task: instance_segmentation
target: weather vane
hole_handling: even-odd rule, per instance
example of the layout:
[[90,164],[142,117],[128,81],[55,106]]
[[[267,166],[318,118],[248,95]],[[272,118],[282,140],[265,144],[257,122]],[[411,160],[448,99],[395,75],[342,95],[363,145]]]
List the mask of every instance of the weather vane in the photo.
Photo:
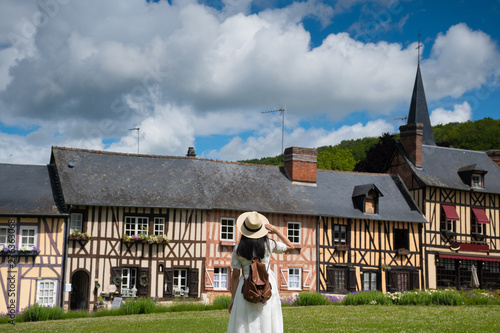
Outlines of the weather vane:
[[419,29],[418,38],[418,46],[416,48],[418,51],[418,67],[420,67],[420,47],[421,49],[423,45],[420,42],[420,38],[421,36],[420,31]]

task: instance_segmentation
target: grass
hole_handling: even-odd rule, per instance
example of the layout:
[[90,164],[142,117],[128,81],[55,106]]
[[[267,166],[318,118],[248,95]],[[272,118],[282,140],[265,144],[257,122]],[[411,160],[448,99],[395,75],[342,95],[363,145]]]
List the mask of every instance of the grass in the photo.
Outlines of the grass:
[[[409,306],[361,305],[359,306],[310,306],[304,307],[296,306],[283,308],[284,326],[284,332],[500,332],[499,305],[471,306],[466,305],[458,306]],[[0,332],[122,332],[158,331],[167,332],[225,332],[229,318],[228,310],[212,310],[196,312],[175,312],[121,316],[85,318],[49,321],[41,323],[32,322],[20,323],[13,325],[5,324],[0,326]]]

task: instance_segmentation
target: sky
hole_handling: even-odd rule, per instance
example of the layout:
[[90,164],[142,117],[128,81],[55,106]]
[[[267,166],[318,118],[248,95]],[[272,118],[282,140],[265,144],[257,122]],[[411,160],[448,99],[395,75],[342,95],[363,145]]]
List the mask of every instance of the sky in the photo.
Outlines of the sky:
[[432,125],[488,118],[499,119],[500,91],[500,0],[473,1],[469,0],[305,0],[174,0],[168,1],[124,0],[44,0],[34,1],[2,0],[0,4],[0,163],[48,164],[52,146],[171,156],[185,156],[189,147],[195,147],[197,157],[233,161],[279,155],[283,146],[317,147],[336,144],[346,140],[397,132],[407,116],[420,53],[420,66]]

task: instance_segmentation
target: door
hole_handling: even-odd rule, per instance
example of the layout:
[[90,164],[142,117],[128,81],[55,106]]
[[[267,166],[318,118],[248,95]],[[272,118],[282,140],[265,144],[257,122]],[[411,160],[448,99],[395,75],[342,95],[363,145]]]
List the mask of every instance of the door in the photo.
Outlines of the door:
[[72,285],[70,307],[71,310],[88,310],[89,292],[89,279],[90,281],[89,274],[85,271],[81,270],[74,273],[71,281]]

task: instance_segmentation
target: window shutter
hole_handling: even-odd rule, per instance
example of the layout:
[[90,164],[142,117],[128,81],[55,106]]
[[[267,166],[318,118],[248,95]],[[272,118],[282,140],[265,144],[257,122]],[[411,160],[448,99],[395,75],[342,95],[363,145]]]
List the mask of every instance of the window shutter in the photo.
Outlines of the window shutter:
[[392,293],[397,291],[397,273],[395,272],[387,272],[387,287],[388,291]]
[[40,284],[42,280],[38,280],[37,283],[36,299],[36,303],[40,303]]
[[[147,268],[141,268],[139,271],[138,279],[137,294],[140,296],[147,296],[148,294],[149,286],[151,282],[150,280],[149,271]],[[141,283],[141,278],[143,283],[148,284],[144,286]],[[141,277],[146,276],[148,278],[143,278]]]
[[[121,282],[122,271],[121,267],[113,267],[111,270],[111,279],[110,284],[111,284],[116,285],[117,289],[117,291],[121,291],[120,290]],[[115,283],[115,278],[117,275],[119,278],[119,279],[117,278],[116,280],[120,282],[120,283],[116,284]]]
[[348,270],[349,283],[348,290],[351,292],[356,291],[357,286],[356,273],[355,267],[349,267]]
[[327,268],[326,286],[326,290],[329,291],[334,291],[334,270],[331,268]]
[[189,294],[189,298],[190,297],[198,298],[198,282],[199,270],[195,268],[189,270],[188,275]]
[[419,275],[420,277],[419,271],[413,271],[412,274],[412,281],[411,288],[414,289],[419,289]]
[[165,283],[166,289],[164,289],[164,296],[167,297],[173,297],[173,280],[174,270],[172,269],[165,269]]

